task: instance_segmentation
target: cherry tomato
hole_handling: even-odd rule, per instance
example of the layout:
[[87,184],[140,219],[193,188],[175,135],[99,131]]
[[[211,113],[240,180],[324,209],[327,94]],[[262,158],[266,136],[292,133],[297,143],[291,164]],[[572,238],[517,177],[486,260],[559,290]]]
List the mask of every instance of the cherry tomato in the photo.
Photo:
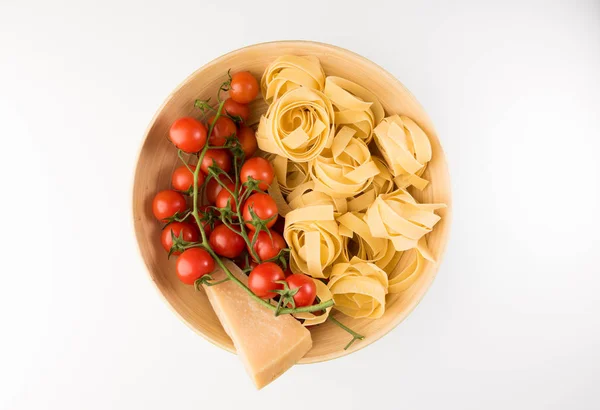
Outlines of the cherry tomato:
[[[172,233],[178,238],[180,237],[184,240],[188,242],[193,242],[198,241],[199,236],[195,226],[188,223],[180,222],[172,222],[163,229],[161,235],[161,241],[162,245],[168,253],[173,245]],[[178,255],[182,253],[179,251],[175,251],[171,254]]]
[[183,117],[175,121],[172,125],[169,132],[169,138],[176,147],[187,153],[195,153],[200,151],[205,145],[207,136],[207,129],[201,122],[191,117]]
[[208,175],[208,167],[215,165],[227,173],[231,170],[232,163],[227,149],[210,149],[206,151],[201,164],[201,171]]
[[[201,221],[203,230],[204,230],[206,235],[209,236],[212,230],[211,226],[209,222],[205,217],[207,212],[210,212],[209,205],[204,205],[199,207],[198,211]],[[193,215],[189,215],[191,216],[185,221],[188,222],[193,223],[193,225],[199,229],[199,227]],[[216,226],[222,223],[217,219],[213,221],[213,226]]]
[[223,113],[228,115],[232,117],[237,117],[241,118],[244,122],[248,120],[250,114],[250,110],[249,106],[245,104],[241,104],[237,102],[231,98],[227,98],[225,102],[223,108]]
[[[187,192],[193,187],[193,173],[184,165],[175,169],[171,180],[173,188],[178,191]],[[198,186],[200,187],[204,182],[205,178],[204,174],[200,173],[198,175]],[[188,166],[194,171],[196,167],[193,165]]]
[[213,258],[206,250],[199,248],[189,248],[182,253],[178,258],[176,262],[176,272],[180,280],[184,283],[190,285],[194,284],[195,281],[201,277],[213,271],[215,267],[215,263]]
[[219,225],[214,228],[209,238],[209,243],[214,252],[222,256],[229,258],[235,258],[241,254],[245,247],[245,242],[242,236],[225,225]]
[[[235,123],[231,119],[224,116],[220,116],[216,121],[216,122],[209,138],[209,146],[222,146],[226,144],[226,138],[234,135],[237,131]],[[214,121],[214,115],[209,120],[209,124],[212,124]]]
[[[261,261],[268,260],[277,256],[282,249],[286,248],[286,243],[283,237],[278,233],[271,230],[271,238],[266,231],[260,231],[255,242],[254,249]],[[254,230],[247,233],[251,242],[255,234]],[[249,251],[251,256],[253,254]]]
[[248,229],[253,231],[257,228],[249,222],[252,221],[252,216],[249,209],[251,209],[258,218],[263,222],[269,220],[266,224],[267,229],[268,228],[272,227],[275,223],[278,216],[278,211],[277,206],[272,197],[267,194],[256,192],[249,197],[245,202],[243,206],[242,215]]
[[247,104],[254,100],[258,94],[259,88],[256,78],[248,71],[244,71],[233,74],[232,77],[229,93],[230,97],[235,101],[242,104]]
[[[222,187],[215,178],[211,178],[206,185],[205,191],[208,202],[212,204],[215,204],[218,193],[222,190]],[[220,174],[218,178],[225,183],[232,182],[231,178],[225,174]]]
[[277,281],[285,280],[285,275],[281,268],[276,264],[272,262],[266,262],[258,265],[251,271],[248,280],[248,286],[258,297],[269,299],[275,297],[277,294],[270,291],[277,290],[283,289],[283,284],[275,283]]
[[165,190],[157,193],[153,200],[152,205],[154,215],[159,221],[168,222],[168,219],[176,214],[176,213],[181,214],[186,211],[187,207],[186,201],[184,197],[181,193],[171,190]]
[[226,185],[229,190],[223,189],[217,194],[217,197],[215,202],[215,206],[219,208],[225,208],[229,202],[232,212],[237,212],[237,206],[233,197],[229,191],[234,192],[235,190],[235,183],[227,183]]
[[260,181],[259,187],[262,191],[268,189],[274,178],[274,169],[267,159],[259,157],[254,157],[247,160],[243,165],[240,172],[240,179],[242,183],[246,182],[251,177],[256,180]]
[[241,125],[237,133],[237,139],[241,147],[244,152],[246,158],[252,157],[258,148],[255,133],[253,129],[244,125]]
[[313,279],[306,275],[302,274],[292,274],[285,279],[287,283],[290,290],[297,289],[299,290],[293,297],[296,307],[309,306],[313,304],[315,299],[317,290],[316,285]]

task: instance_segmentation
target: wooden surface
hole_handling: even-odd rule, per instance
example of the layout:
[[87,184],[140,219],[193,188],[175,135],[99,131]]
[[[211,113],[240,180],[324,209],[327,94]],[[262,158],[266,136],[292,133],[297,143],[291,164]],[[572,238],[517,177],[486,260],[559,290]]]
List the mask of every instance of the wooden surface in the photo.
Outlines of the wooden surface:
[[[369,89],[378,96],[387,114],[403,114],[409,116],[423,128],[431,140],[433,157],[423,177],[431,181],[429,185],[422,193],[412,191],[416,199],[422,202],[442,202],[448,204],[448,209],[437,211],[443,218],[428,236],[428,244],[438,263],[434,264],[428,262],[421,276],[407,292],[387,296],[386,312],[380,320],[353,319],[337,313],[335,317],[366,337],[344,352],[343,348],[350,339],[348,334],[329,322],[312,328],[313,347],[300,363],[311,363],[333,359],[359,350],[380,338],[400,323],[414,308],[423,297],[435,277],[448,240],[452,208],[449,176],[443,151],[431,120],[411,93],[394,77],[372,62],[347,50],[325,44],[301,41],[289,41],[258,44],[231,52],[202,67],[185,80],[166,100],[150,123],[138,160],[133,189],[133,213],[135,230],[141,254],[146,264],[151,278],[164,298],[182,320],[198,333],[216,345],[234,353],[233,344],[222,328],[204,293],[195,291],[193,287],[181,283],[175,274],[175,258],[169,260],[160,243],[161,224],[154,219],[151,209],[152,197],[160,190],[169,188],[172,171],[179,165],[176,150],[167,139],[169,127],[173,121],[182,116],[199,114],[193,105],[195,99],[213,97],[229,70],[235,71],[250,70],[259,80],[266,65],[282,54],[313,55],[319,58],[326,74],[344,77]],[[267,106],[259,97],[252,105],[253,115],[249,122],[256,122]]]

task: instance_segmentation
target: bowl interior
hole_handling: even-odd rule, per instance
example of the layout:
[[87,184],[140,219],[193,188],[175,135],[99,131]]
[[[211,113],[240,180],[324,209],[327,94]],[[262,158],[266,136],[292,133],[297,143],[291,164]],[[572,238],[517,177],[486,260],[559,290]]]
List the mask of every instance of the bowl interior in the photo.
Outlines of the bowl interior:
[[[259,79],[270,62],[282,54],[311,55],[318,57],[327,75],[341,76],[362,85],[378,95],[388,115],[396,113],[409,116],[421,126],[430,138],[434,156],[423,176],[431,182],[423,192],[413,191],[415,198],[421,202],[446,203],[449,207],[438,212],[442,219],[427,237],[428,244],[438,263],[427,263],[423,272],[410,289],[400,294],[388,295],[385,315],[379,319],[353,319],[336,312],[336,318],[365,336],[364,340],[353,344],[348,350],[342,350],[349,340],[348,334],[329,322],[311,328],[313,348],[300,362],[309,363],[332,359],[345,355],[364,347],[386,334],[405,318],[421,299],[433,281],[446,245],[450,226],[451,198],[449,177],[445,157],[433,125],[424,110],[408,90],[396,79],[384,70],[368,60],[349,51],[325,44],[300,41],[259,44],[234,51],[211,62],[188,77],[167,99],[150,124],[138,159],[133,190],[133,210],[135,230],[141,253],[153,281],[170,306],[191,328],[213,343],[231,352],[235,352],[232,342],[221,326],[205,294],[181,283],[175,275],[175,258],[169,260],[160,243],[161,224],[153,218],[150,202],[157,191],[170,188],[170,178],[175,167],[179,165],[176,151],[167,138],[170,124],[179,117],[189,115],[198,116],[199,112],[192,107],[195,99],[213,97],[229,70],[236,71],[249,70]],[[249,122],[257,123],[260,115],[266,111],[267,105],[260,97],[252,105],[253,116]],[[407,261],[400,260],[399,268]]]

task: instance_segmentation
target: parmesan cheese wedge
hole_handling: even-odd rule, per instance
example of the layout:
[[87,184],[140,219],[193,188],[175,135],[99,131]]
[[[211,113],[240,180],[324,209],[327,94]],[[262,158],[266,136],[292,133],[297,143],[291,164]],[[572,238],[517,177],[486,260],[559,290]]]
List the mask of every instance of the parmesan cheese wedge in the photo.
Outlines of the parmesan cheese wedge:
[[[312,348],[312,339],[309,331],[290,315],[274,316],[274,312],[262,306],[254,300],[240,287],[230,281],[214,286],[204,286],[210,302],[224,329],[231,338],[239,356],[252,380],[258,389],[264,387],[286,371],[305,355]],[[231,261],[224,259],[224,263],[231,272],[246,285],[248,280],[245,274]],[[211,274],[215,281],[225,279],[225,272],[218,268]]]

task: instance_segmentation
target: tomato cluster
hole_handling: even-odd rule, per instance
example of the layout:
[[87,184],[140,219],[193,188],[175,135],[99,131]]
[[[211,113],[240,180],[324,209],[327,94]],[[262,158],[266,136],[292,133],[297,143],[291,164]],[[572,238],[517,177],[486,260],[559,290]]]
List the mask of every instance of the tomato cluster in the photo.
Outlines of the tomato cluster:
[[[298,306],[313,305],[316,295],[316,286],[314,280],[302,274],[292,274],[288,268],[284,271],[279,264],[288,267],[286,243],[282,236],[283,218],[279,218],[277,206],[272,197],[265,193],[275,178],[273,167],[265,158],[253,157],[258,148],[254,130],[246,125],[251,113],[249,104],[258,94],[258,82],[249,72],[238,72],[221,89],[229,90],[229,98],[219,104],[218,108],[210,106],[207,101],[197,101],[196,107],[214,112],[205,123],[193,117],[184,117],[176,120],[170,128],[169,139],[182,152],[196,155],[199,159],[196,164],[184,164],[174,170],[171,181],[173,189],[159,192],[152,202],[153,213],[158,220],[167,223],[161,234],[161,244],[170,255],[177,255],[176,272],[182,283],[192,284],[215,269],[215,259],[221,256],[232,259],[249,274],[248,286],[258,297],[267,298],[280,297],[282,301]],[[200,192],[204,193],[208,205],[198,206]],[[192,200],[192,211],[188,207],[186,196]]]

